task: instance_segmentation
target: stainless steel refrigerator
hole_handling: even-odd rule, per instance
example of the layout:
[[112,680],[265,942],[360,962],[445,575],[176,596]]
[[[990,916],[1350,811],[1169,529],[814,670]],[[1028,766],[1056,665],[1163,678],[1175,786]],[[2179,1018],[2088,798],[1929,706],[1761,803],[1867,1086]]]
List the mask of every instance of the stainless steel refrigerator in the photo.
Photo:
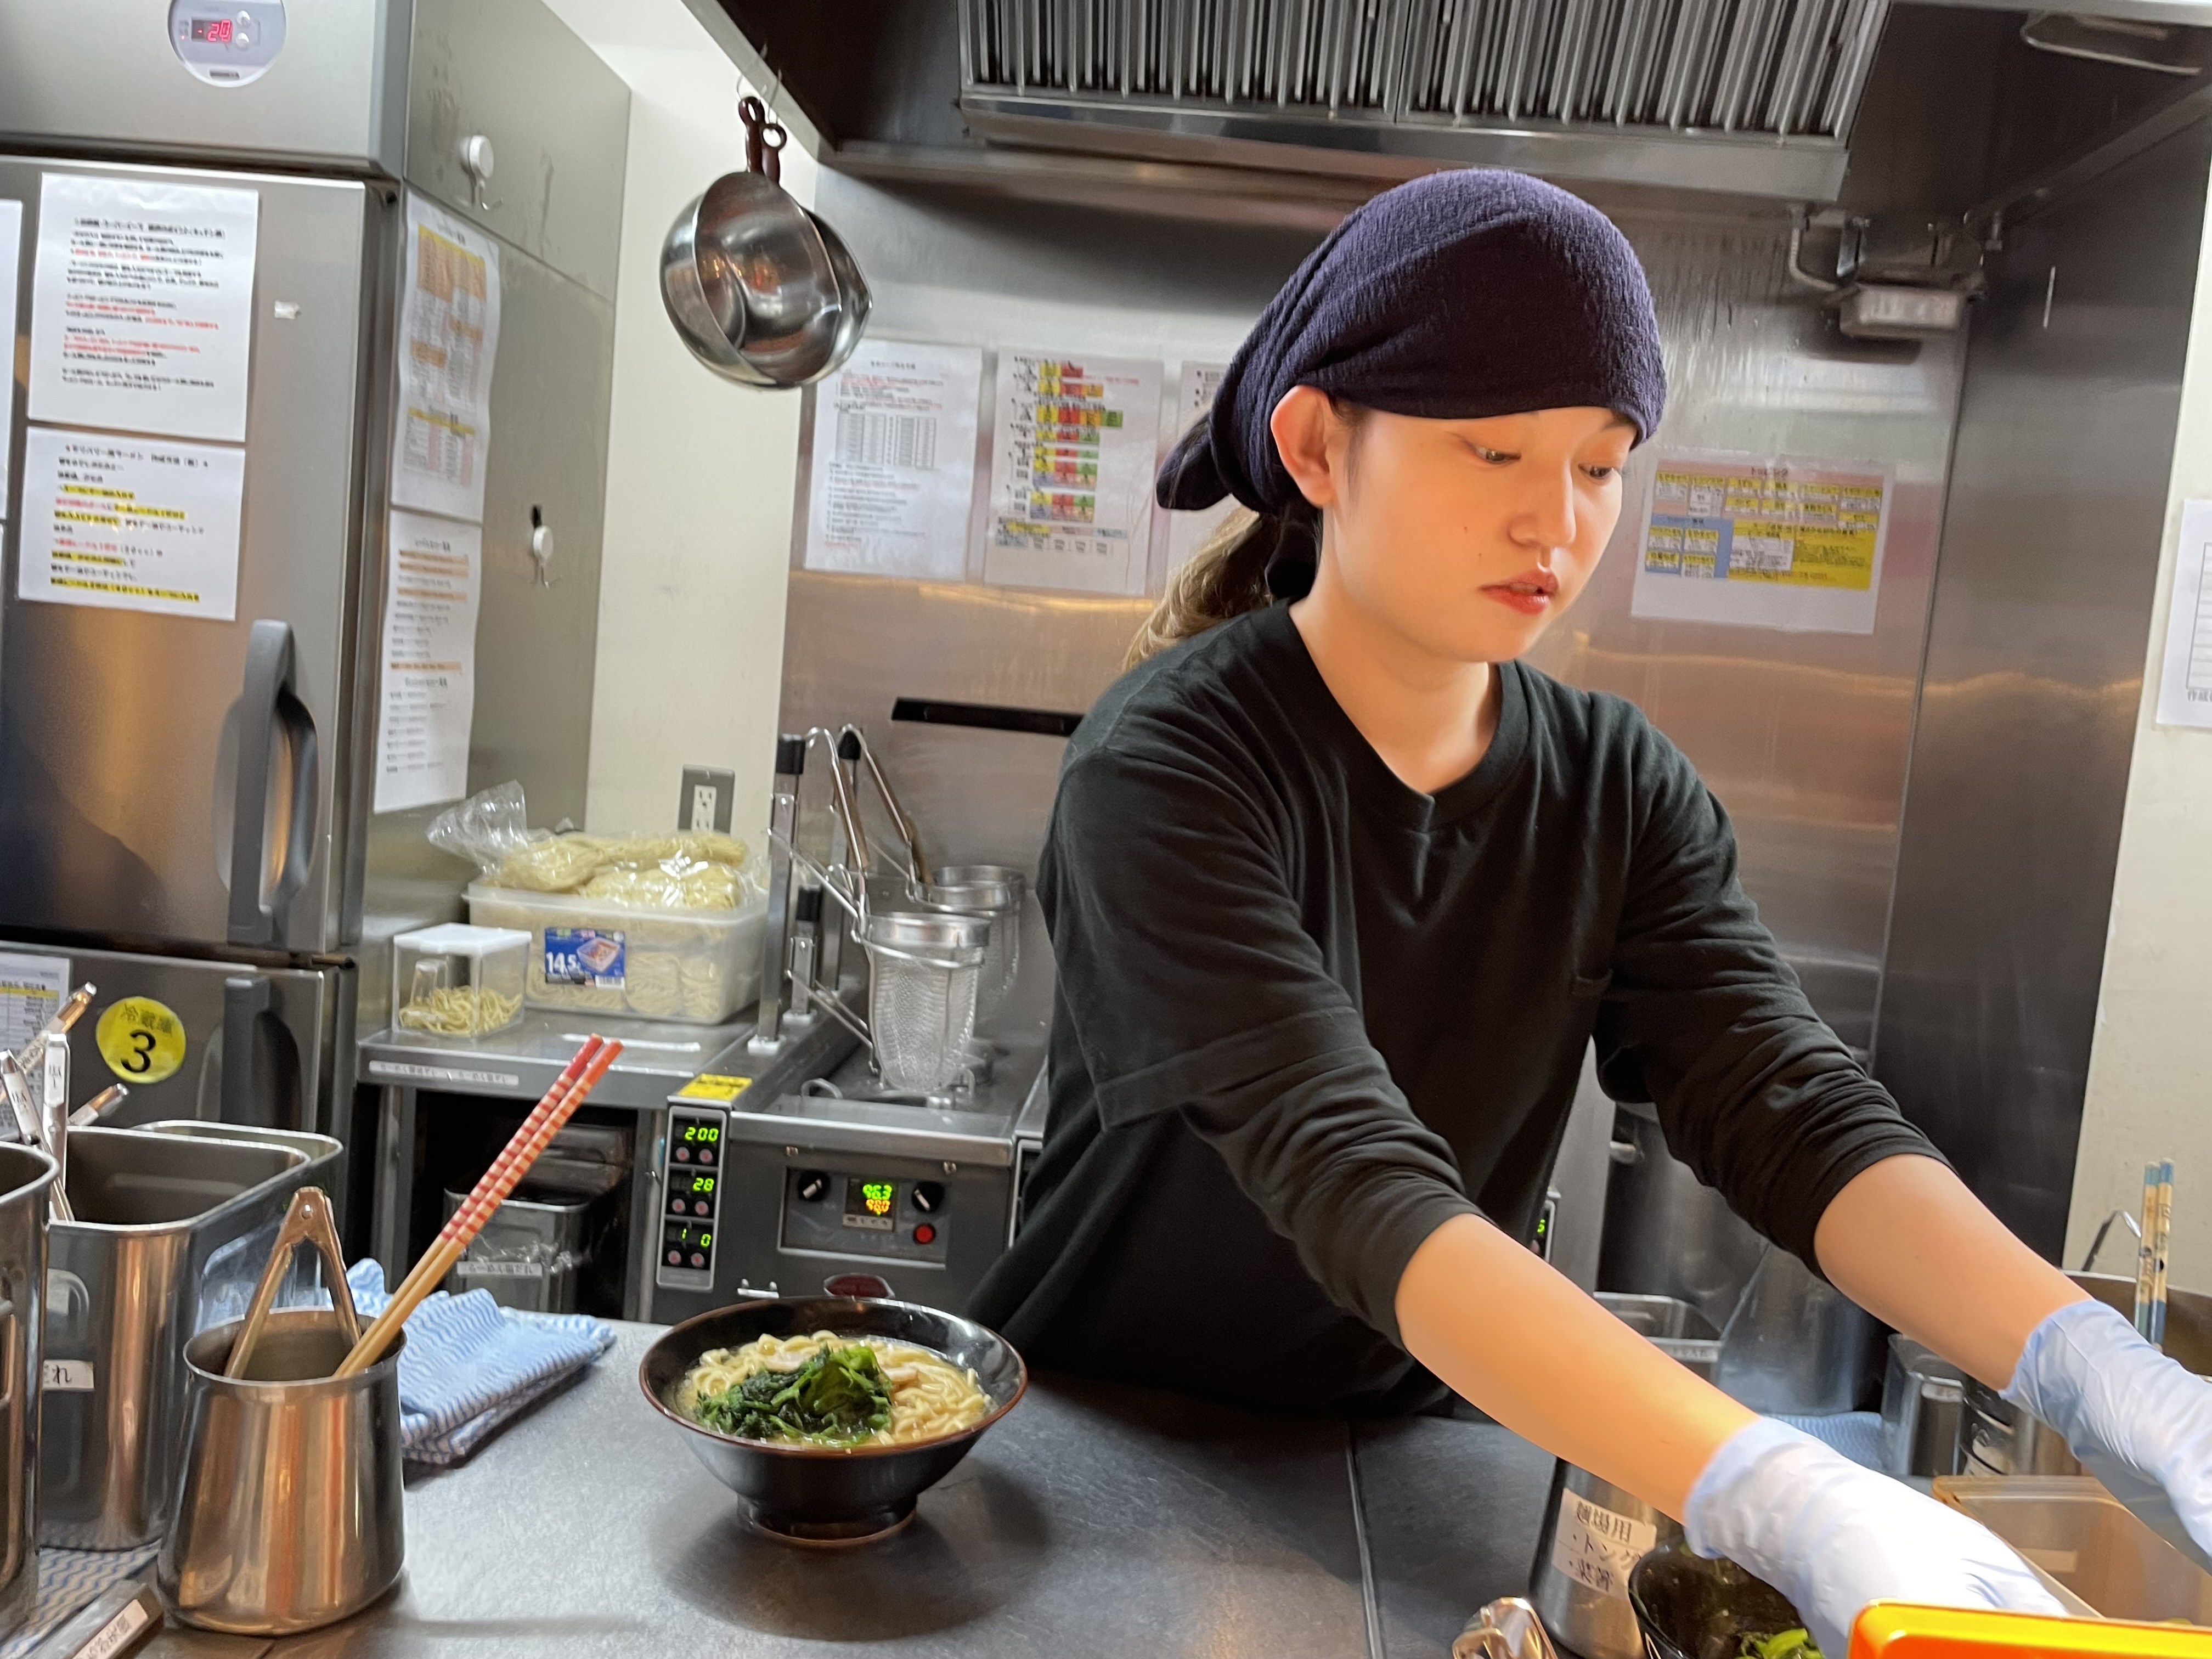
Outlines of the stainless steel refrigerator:
[[[423,843],[431,807],[373,813],[393,419],[410,194],[496,240],[501,317],[492,377],[468,788],[518,777],[543,820],[583,817],[628,91],[538,0],[0,0],[0,204],[21,204],[12,317],[0,644],[0,1023],[58,959],[99,991],[75,1043],[74,1099],[120,1078],[135,1091],[121,1121],[185,1115],[343,1132],[349,1122],[356,1021],[381,1017],[384,941],[403,927],[459,915],[464,871]],[[257,204],[234,614],[229,620],[25,597],[27,403],[42,193],[53,176],[180,182],[250,192]],[[107,1011],[127,997],[170,1015],[175,1030],[98,1041]]]

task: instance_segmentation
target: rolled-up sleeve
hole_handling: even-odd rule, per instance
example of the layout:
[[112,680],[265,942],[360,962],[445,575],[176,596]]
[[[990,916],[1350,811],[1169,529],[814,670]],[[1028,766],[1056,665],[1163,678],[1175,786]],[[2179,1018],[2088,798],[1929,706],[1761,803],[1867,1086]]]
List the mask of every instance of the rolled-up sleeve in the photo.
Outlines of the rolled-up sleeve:
[[1356,1002],[1329,975],[1294,897],[1285,852],[1245,780],[1097,749],[1073,760],[1062,776],[1039,879],[1067,1009],[1108,1128],[1174,1110],[1222,1155],[1235,1178],[1330,1298],[1395,1340],[1395,1293],[1407,1261],[1427,1236],[1452,1216],[1473,1212],[1449,1146],[1416,1117],[1365,1032]]
[[1652,1101],[1670,1149],[1759,1231],[1814,1267],[1813,1234],[1827,1205],[1848,1182],[1875,1163],[1902,1152],[1941,1157],[1815,1012],[1740,884],[1735,842],[1727,815],[1687,762],[1662,736],[1646,728],[1649,746],[1638,757],[1641,805],[1612,965],[1596,1030],[1601,1079],[1613,1098]]

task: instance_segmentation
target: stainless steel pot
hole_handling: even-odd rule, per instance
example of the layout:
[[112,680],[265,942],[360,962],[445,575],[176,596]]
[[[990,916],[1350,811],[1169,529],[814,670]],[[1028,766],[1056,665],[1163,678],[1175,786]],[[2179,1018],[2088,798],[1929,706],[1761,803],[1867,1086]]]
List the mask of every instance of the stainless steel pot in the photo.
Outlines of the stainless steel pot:
[[191,1386],[174,1520],[157,1559],[157,1583],[179,1619],[204,1629],[273,1638],[317,1628],[364,1608],[397,1583],[404,1559],[401,1425],[398,1370],[404,1335],[374,1364],[353,1377],[330,1376],[349,1346],[333,1312],[296,1309],[270,1315],[242,1379],[222,1375],[242,1321],[202,1331],[184,1349]]
[[[750,172],[727,174],[716,180],[680,215],[663,245],[661,284],[665,307],[683,339],[704,364],[734,381],[761,387],[796,386],[818,379],[833,370],[860,338],[860,326],[849,324],[839,269],[814,218],[773,179]],[[866,289],[860,292],[864,324]]]
[[1652,1550],[1685,1536],[1680,1524],[1641,1498],[1562,1460],[1557,1462],[1531,1572],[1530,1600],[1549,1631],[1581,1659],[1640,1659],[1642,1646],[1638,1620],[1629,1598],[1627,1577],[1636,1561]]
[[56,1176],[56,1163],[41,1151],[0,1143],[0,1633],[14,1630],[27,1617],[37,1591],[36,1539],[42,1361],[42,1313],[47,1237],[48,1194]]
[[1881,1352],[1881,1328],[1869,1316],[1788,1253],[1769,1244],[1738,1305],[1723,1331],[1711,1380],[1716,1386],[1755,1412],[1825,1415],[1853,1410],[1863,1387],[1874,1382]]

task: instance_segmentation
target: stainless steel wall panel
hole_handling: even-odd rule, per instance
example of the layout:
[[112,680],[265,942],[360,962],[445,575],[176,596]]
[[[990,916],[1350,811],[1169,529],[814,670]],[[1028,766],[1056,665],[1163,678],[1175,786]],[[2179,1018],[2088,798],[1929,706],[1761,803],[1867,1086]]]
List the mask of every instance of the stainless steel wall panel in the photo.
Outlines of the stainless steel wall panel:
[[[522,782],[534,825],[583,821],[589,761],[613,356],[612,302],[510,246],[501,248],[502,329],[494,378],[483,536],[483,564],[468,786],[472,792],[513,779]],[[379,1028],[388,1000],[388,939],[404,928],[462,916],[461,888],[475,873],[429,846],[423,833],[442,805],[367,816],[368,868],[361,936],[362,1030]],[[551,532],[553,550],[543,578],[529,550],[533,507]],[[384,569],[382,514],[374,526],[375,568]],[[380,638],[380,610],[373,606],[370,634]],[[377,579],[369,590],[380,601],[384,584]]]
[[[625,83],[539,0],[416,0],[405,169],[408,180],[449,208],[611,301],[615,293],[630,99]],[[490,138],[496,163],[493,177],[480,189],[462,164],[462,146],[475,134]],[[733,155],[741,137],[732,125]]]
[[[1688,754],[1733,817],[1741,851],[1744,883],[1822,1012],[1854,1046],[1870,1046],[1917,678],[1963,352],[1955,339],[1892,347],[1844,341],[1785,273],[1785,233],[1771,222],[1650,217],[1619,216],[1650,270],[1668,360],[1670,410],[1656,441],[1632,458],[1624,522],[1589,589],[1530,659],[1564,680],[1629,696]],[[1643,501],[1656,453],[1673,447],[1886,462],[1896,469],[1875,631],[1864,636],[1639,620],[1630,614]]]
[[2054,1256],[2062,1243],[2071,1187],[2194,290],[2212,124],[2202,121],[2009,229],[1974,322],[1907,801],[1878,1048],[1880,1073],[1984,1200],[2030,1243]]
[[[1638,620],[1629,611],[1651,447],[1632,460],[1622,528],[1591,586],[1533,659],[1561,678],[1631,696],[1692,756],[1736,821],[1747,886],[1822,1010],[1851,1043],[1870,1044],[1918,672],[1963,350],[1955,340],[1908,346],[1845,342],[1785,272],[1786,227],[1776,220],[1642,213],[1624,207],[1618,215],[1650,270],[1674,391],[1658,446],[1884,461],[1898,469],[1877,625],[1872,635],[1814,635]],[[1061,745],[1034,736],[887,723],[897,696],[1082,710],[1113,678],[1146,602],[793,571],[787,628],[784,726],[854,719],[866,725],[944,854],[1034,863]],[[1175,359],[1224,356],[1304,248],[1303,238],[1052,211],[984,198],[883,191],[825,172],[821,210],[848,234],[877,290],[882,336],[1049,347],[1055,317],[1091,329],[1073,349],[1132,351]]]

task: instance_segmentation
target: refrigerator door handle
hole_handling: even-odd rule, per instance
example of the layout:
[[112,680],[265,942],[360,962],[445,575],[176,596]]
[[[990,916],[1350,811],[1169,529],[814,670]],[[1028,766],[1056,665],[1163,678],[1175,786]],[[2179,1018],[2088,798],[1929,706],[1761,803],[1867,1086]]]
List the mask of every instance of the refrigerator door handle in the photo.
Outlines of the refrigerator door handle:
[[[319,787],[317,734],[312,715],[297,694],[294,635],[288,622],[261,618],[252,624],[240,714],[240,739],[232,837],[228,940],[245,945],[283,944],[289,903],[305,884],[313,852]],[[263,897],[270,787],[280,743],[289,746],[291,759],[289,811],[284,818],[283,858],[267,900]]]
[[271,1007],[272,988],[269,980],[258,975],[226,977],[223,987],[223,1060],[221,1079],[220,1120],[227,1123],[274,1127],[274,1117],[267,1109],[257,1103],[256,1042],[258,1019]]

